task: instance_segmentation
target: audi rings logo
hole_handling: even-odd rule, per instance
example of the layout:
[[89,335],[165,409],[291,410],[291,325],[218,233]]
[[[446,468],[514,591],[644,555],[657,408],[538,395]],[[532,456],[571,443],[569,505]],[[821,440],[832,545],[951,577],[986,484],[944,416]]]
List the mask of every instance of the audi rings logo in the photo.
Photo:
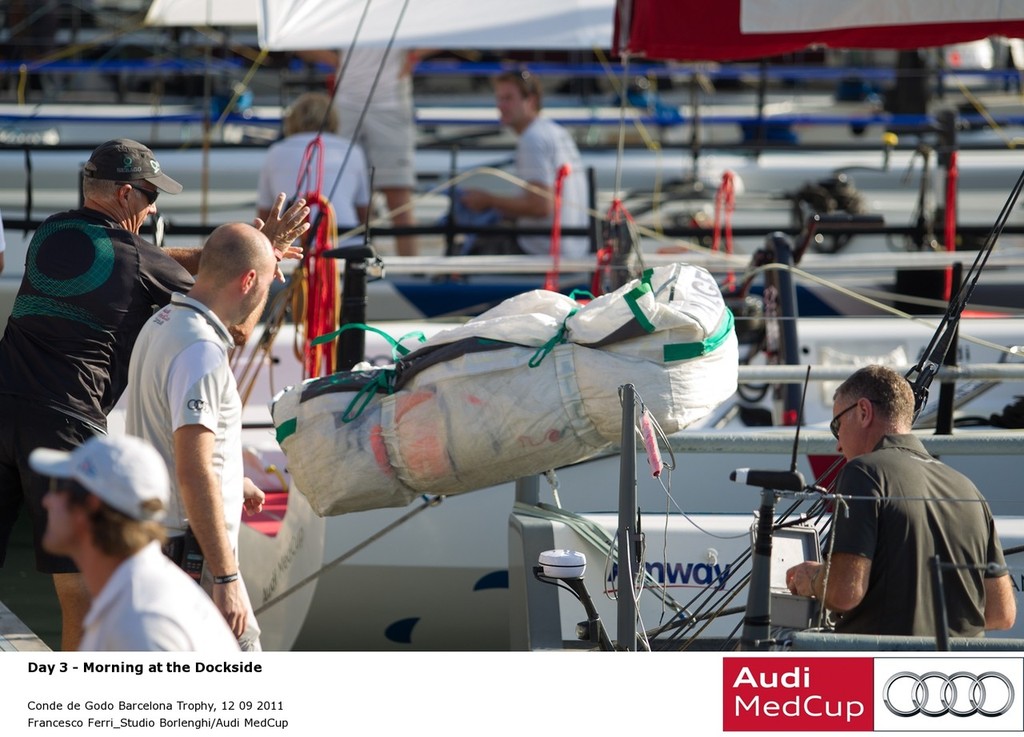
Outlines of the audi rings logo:
[[936,671],[927,672],[920,675],[909,671],[900,671],[890,677],[883,688],[882,695],[885,705],[892,714],[902,717],[911,717],[920,714],[932,717],[938,717],[950,714],[960,717],[966,717],[978,714],[988,717],[997,717],[1007,712],[1014,703],[1014,689],[1009,679],[1001,673],[990,671],[977,675],[964,671],[955,672],[949,675]]
[[187,403],[187,408],[191,411],[203,412],[206,408],[206,402],[202,399],[190,399]]

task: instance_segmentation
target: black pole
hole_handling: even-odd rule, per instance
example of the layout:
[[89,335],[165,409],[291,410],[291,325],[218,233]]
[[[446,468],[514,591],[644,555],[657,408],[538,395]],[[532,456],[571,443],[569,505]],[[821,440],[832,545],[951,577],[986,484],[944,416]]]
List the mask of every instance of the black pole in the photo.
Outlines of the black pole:
[[588,208],[590,213],[588,219],[588,228],[589,252],[593,254],[599,250],[600,228],[600,223],[596,214],[597,210],[597,194],[596,173],[594,167],[587,167],[588,199]]
[[635,387],[630,383],[620,387],[622,410],[618,520],[618,582],[617,631],[618,649],[628,651],[637,651],[636,622],[636,602],[633,596],[633,588],[637,572],[637,561],[633,556],[636,533],[634,526],[637,504],[635,408],[636,404]]
[[[780,360],[785,365],[800,365],[800,359],[797,326],[798,309],[795,279],[788,268],[773,270],[778,291],[780,319],[781,353]],[[788,238],[782,232],[775,232],[768,236],[768,247],[774,255],[775,263],[791,267],[794,265],[793,251]],[[785,384],[782,389],[783,395],[783,410],[781,419],[783,423],[792,418],[795,423],[801,401],[801,384]]]
[[[455,199],[457,195],[452,187],[449,194],[449,202],[444,237],[445,235],[445,255],[450,256],[457,255],[455,248]],[[452,145],[450,152],[450,163],[449,176],[450,180],[454,180],[456,176],[457,168],[456,169],[458,145]]]
[[[958,116],[955,110],[940,110],[936,115],[936,121],[939,135],[938,158],[938,164],[948,170],[951,159],[951,154],[958,149]],[[950,203],[946,203],[947,208]]]
[[762,59],[759,64],[759,78],[757,90],[757,115],[755,145],[755,159],[759,158],[765,143],[766,135],[766,129],[764,116],[767,99],[767,65],[766,61]]
[[[24,156],[26,177],[25,218],[26,222],[30,222],[32,218],[33,194],[33,169],[31,151],[27,144],[24,149]],[[82,178],[80,169],[78,180],[79,208],[84,204],[84,194],[82,190]],[[28,229],[27,226],[22,235],[27,235]]]
[[702,146],[702,139],[701,134],[702,130],[701,113],[699,94],[701,80],[699,76],[700,72],[694,72],[691,77],[690,84],[690,98],[692,117],[692,124],[690,142],[691,164],[692,168],[691,177],[695,187],[700,182],[698,169]]
[[777,493],[769,489],[763,489],[753,550],[747,601],[739,649],[747,651],[756,650],[767,650],[771,643],[770,621],[771,595],[770,587],[773,526]]
[[[936,421],[936,435],[952,435],[954,427],[955,393],[955,381],[941,382],[940,388]],[[955,366],[957,362],[959,322],[954,325],[948,349],[942,364],[949,366]],[[957,263],[952,266],[952,293],[956,294],[961,280],[962,264]]]
[[[342,282],[342,298],[339,328],[349,324],[360,324],[366,322],[367,308],[367,273],[369,260],[375,259],[375,252],[369,242],[357,245],[343,246],[325,251],[321,257],[345,260]],[[347,371],[365,358],[365,332],[361,330],[346,330],[339,335],[336,349],[337,371]]]
[[[352,323],[365,323],[367,311],[366,280],[366,260],[346,260],[344,264],[343,287],[340,326]],[[339,335],[337,347],[337,370],[348,371],[365,358],[365,332],[361,330],[348,330]]]
[[562,580],[564,584],[574,592],[584,607],[587,617],[587,635],[589,641],[598,645],[602,651],[614,651],[614,647],[601,620],[600,616],[586,587],[583,578]]

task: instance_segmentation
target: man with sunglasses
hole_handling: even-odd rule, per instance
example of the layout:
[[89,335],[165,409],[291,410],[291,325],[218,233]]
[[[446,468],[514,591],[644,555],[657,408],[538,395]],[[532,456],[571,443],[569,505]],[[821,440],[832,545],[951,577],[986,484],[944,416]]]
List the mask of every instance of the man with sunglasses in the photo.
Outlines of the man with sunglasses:
[[[161,249],[138,235],[146,219],[155,212],[159,193],[178,194],[183,186],[165,174],[150,148],[130,139],[115,139],[99,145],[82,168],[83,207],[51,216],[37,229],[27,252],[25,273],[0,345],[0,501],[0,566],[22,503],[27,504],[32,517],[37,571],[52,574],[62,613],[62,649],[76,650],[90,596],[69,557],[52,555],[40,546],[47,517],[41,502],[48,484],[27,465],[29,452],[38,446],[70,451],[91,436],[106,433],[106,419],[126,387],[130,354],[138,333],[156,308],[167,304],[173,292],[188,292],[199,263],[200,248]],[[282,214],[283,192],[266,224],[259,223],[274,244],[278,258],[297,257],[301,251],[290,244],[309,227],[303,200]],[[239,326],[236,340],[253,326]]]
[[968,478],[929,455],[920,440],[911,433],[915,401],[909,382],[895,370],[875,365],[859,369],[835,390],[831,428],[846,462],[837,479],[835,491],[844,497],[834,514],[827,563],[804,562],[787,571],[787,585],[792,593],[820,599],[837,617],[836,631],[859,634],[935,636],[938,632],[931,561],[936,556],[948,566],[941,577],[950,636],[982,636],[985,630],[1008,629],[1014,625],[1016,610],[1014,593],[989,505]]

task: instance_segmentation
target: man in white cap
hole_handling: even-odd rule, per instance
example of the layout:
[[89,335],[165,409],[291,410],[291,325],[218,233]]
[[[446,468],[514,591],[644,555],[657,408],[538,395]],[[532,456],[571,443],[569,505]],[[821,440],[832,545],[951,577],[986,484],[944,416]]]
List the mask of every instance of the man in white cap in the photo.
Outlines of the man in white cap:
[[93,601],[84,622],[84,634],[78,649],[113,651],[189,651],[222,652],[238,651],[238,645],[223,619],[204,592],[161,552],[164,530],[160,523],[169,499],[169,478],[164,461],[152,446],[139,438],[95,436],[71,452],[39,448],[30,453],[29,464],[35,471],[52,479],[50,489],[42,501],[49,515],[42,546],[52,553],[69,556],[78,567]]

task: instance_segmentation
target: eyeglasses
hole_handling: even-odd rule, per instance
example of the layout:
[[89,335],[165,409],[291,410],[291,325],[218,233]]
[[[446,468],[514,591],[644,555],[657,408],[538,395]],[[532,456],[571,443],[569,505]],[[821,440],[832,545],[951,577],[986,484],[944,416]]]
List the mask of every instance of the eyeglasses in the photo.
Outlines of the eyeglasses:
[[[858,406],[860,400],[858,400],[834,416],[829,424],[829,428],[834,437],[838,440],[838,433],[840,426],[840,419],[848,412]],[[873,403],[873,400],[868,399],[866,400]]]
[[127,182],[118,182],[117,185],[126,185],[137,191],[141,192],[146,199],[149,205],[154,205],[159,195],[159,191],[146,189]]

